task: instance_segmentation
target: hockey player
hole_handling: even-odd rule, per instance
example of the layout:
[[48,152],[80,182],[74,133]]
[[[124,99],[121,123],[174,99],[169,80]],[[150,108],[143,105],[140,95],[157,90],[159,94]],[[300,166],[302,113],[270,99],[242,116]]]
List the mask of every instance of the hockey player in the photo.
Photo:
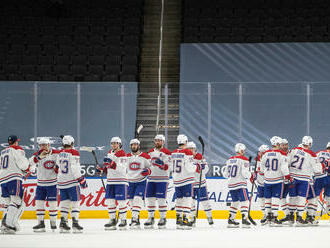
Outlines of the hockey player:
[[[326,150],[319,152],[318,155],[319,159],[321,159],[321,162],[325,164],[327,173],[327,183],[324,190],[325,200],[327,203],[327,212],[329,216],[330,214],[330,143],[329,141],[326,147]],[[324,161],[323,159],[324,157]]]
[[[285,215],[285,217],[280,220],[281,222],[281,224],[289,224],[289,201],[287,198],[289,191],[289,181],[286,179],[285,178],[284,182],[282,198],[281,203],[281,208]],[[280,150],[287,154],[289,153],[289,147],[287,139],[281,139],[280,146]]]
[[265,205],[265,209],[267,216],[267,222],[271,225],[280,225],[281,223],[278,219],[278,214],[279,206],[281,202],[283,190],[284,184],[283,186],[284,179],[288,179],[290,183],[293,179],[290,177],[287,159],[286,153],[280,150],[279,151],[280,146],[281,138],[275,136],[270,139],[272,149],[265,152],[261,160],[260,170],[264,175],[264,189]]
[[104,167],[97,167],[98,170],[104,171],[107,175],[107,182],[105,198],[108,209],[110,221],[106,224],[104,226],[106,230],[116,230],[117,221],[116,220],[116,201],[118,202],[119,214],[121,222],[118,226],[119,229],[126,229],[127,223],[126,217],[127,215],[127,188],[128,184],[127,177],[127,169],[126,156],[125,151],[121,149],[122,143],[120,137],[113,137],[111,140],[111,148],[108,153],[104,159]]
[[0,172],[0,182],[2,197],[4,202],[7,207],[6,212],[4,210],[4,216],[2,222],[2,230],[4,233],[13,234],[18,230],[18,221],[22,213],[24,205],[23,198],[23,191],[22,180],[24,173],[35,172],[35,168],[30,167],[28,159],[25,157],[25,153],[23,149],[18,145],[19,140],[20,141],[16,135],[12,135],[8,137],[8,142],[9,146],[1,151]]
[[83,227],[79,225],[78,221],[79,215],[79,205],[81,198],[80,192],[80,188],[87,188],[87,183],[84,177],[81,173],[80,159],[80,155],[78,151],[73,148],[74,143],[74,139],[71,135],[67,135],[62,138],[63,149],[59,153],[56,163],[58,167],[58,187],[60,191],[60,204],[61,220],[59,228],[60,228],[60,232],[69,232],[71,228],[67,225],[68,216],[71,206],[72,226],[73,232],[82,233]]
[[140,212],[144,205],[144,201],[146,189],[147,176],[151,174],[150,166],[151,168],[150,160],[150,156],[146,153],[140,151],[140,141],[137,139],[132,139],[130,142],[131,149],[131,153],[127,154],[128,172],[128,180],[129,184],[128,191],[128,199],[130,200],[130,204],[132,213],[132,217],[131,228],[134,229],[140,229],[140,221],[139,216]]
[[[314,173],[322,173],[322,166],[317,160],[316,155],[310,149],[314,140],[309,136],[304,136],[302,139],[303,148],[293,148],[290,153],[288,159],[290,167],[290,173],[294,180],[294,184],[292,184],[289,190],[290,200],[290,205],[295,206],[297,213],[296,219],[297,221],[297,225],[306,225],[307,221],[303,219],[303,213],[305,206],[306,198],[311,187],[313,187],[312,182],[312,177]],[[294,212],[290,212],[290,223],[294,224]]]
[[[207,218],[209,225],[213,225],[214,224],[212,216],[212,210],[210,202],[209,203],[206,181],[206,173],[207,173],[209,169],[205,159],[200,153],[197,153],[196,148],[196,144],[193,142],[188,142],[187,145],[187,149],[191,150],[193,154],[194,158],[196,164],[200,164],[201,168],[201,171],[197,170],[196,170],[195,174],[195,178],[193,186],[193,201],[191,212],[192,222],[194,226],[196,222],[196,211],[195,213],[196,200],[199,198],[200,203],[204,210],[207,216]],[[200,173],[202,173],[201,187],[199,192],[199,190]]]
[[196,165],[194,162],[193,153],[188,149],[186,147],[188,140],[185,135],[180,134],[177,137],[178,148],[173,151],[171,157],[173,165],[173,169],[172,173],[174,186],[175,186],[176,202],[176,224],[178,229],[192,229],[192,224],[189,220],[190,211],[191,211],[194,178],[194,173],[198,166],[200,171],[200,165]]
[[164,146],[165,139],[164,135],[156,135],[154,139],[154,147],[149,152],[151,159],[151,173],[148,178],[146,194],[146,198],[148,211],[148,219],[145,223],[144,226],[146,229],[153,228],[154,222],[154,217],[156,205],[156,201],[158,202],[158,206],[160,215],[160,219],[158,223],[158,228],[162,229],[166,227],[166,223],[167,203],[166,199],[169,176],[170,170],[169,168],[171,156],[171,152],[167,149]]
[[49,208],[50,226],[53,231],[56,229],[57,207],[57,177],[56,162],[59,151],[55,150],[50,147],[50,140],[47,138],[41,138],[38,141],[39,147],[39,151],[33,154],[33,156],[29,159],[30,165],[37,167],[37,184],[35,200],[36,200],[36,208],[38,223],[39,224],[33,227],[34,232],[45,232],[45,225],[44,221],[45,215],[45,205],[47,200],[49,204]]
[[244,144],[240,143],[236,143],[235,148],[236,155],[231,157],[226,161],[226,165],[223,170],[222,169],[224,177],[228,178],[228,187],[232,200],[229,212],[228,224],[228,228],[239,228],[239,223],[235,221],[235,219],[239,205],[241,210],[242,218],[242,228],[250,228],[251,223],[247,220],[248,214],[248,205],[249,201],[247,187],[247,179],[251,178],[251,174],[249,170],[249,160],[244,156],[246,148]]
[[258,150],[258,155],[256,159],[257,164],[256,175],[256,179],[255,181],[257,185],[257,196],[259,205],[263,214],[263,218],[262,218],[261,223],[263,226],[266,222],[267,218],[266,219],[267,216],[265,212],[265,208],[264,189],[264,174],[260,171],[260,167],[261,159],[263,155],[269,148],[267,145],[261,145]]
[[328,151],[328,149],[330,150],[330,141],[327,145],[326,150],[320,151],[316,153],[317,158],[320,163],[323,164],[323,168],[324,168],[321,173],[315,173],[313,178],[314,180],[313,187],[311,187],[311,189],[308,194],[307,201],[308,199],[307,207],[307,211],[306,220],[309,224],[313,225],[317,225],[319,223],[315,219],[317,208],[317,204],[318,198],[323,190],[325,189],[328,183],[327,172],[326,170],[328,166],[328,162],[330,159],[330,151]]

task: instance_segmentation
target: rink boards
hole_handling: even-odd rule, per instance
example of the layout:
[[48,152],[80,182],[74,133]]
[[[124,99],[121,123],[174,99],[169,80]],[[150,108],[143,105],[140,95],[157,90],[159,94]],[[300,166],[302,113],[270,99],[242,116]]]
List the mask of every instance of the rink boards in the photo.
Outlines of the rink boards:
[[[88,178],[88,189],[81,189],[81,198],[82,198],[80,206],[81,211],[80,214],[80,218],[108,218],[108,214],[104,197],[104,191],[101,180],[100,178]],[[207,181],[208,195],[213,211],[213,217],[216,219],[223,219],[228,218],[228,205],[231,200],[231,198],[227,188],[227,184],[225,178],[209,178]],[[36,219],[35,204],[36,179],[29,179],[24,182],[24,199],[26,207],[22,217],[24,219]],[[167,200],[169,204],[167,218],[175,218],[175,211],[170,209],[174,209],[175,205],[175,200],[173,199],[174,189],[172,181],[170,179],[167,196]],[[251,207],[251,214],[253,218],[259,219],[263,216],[261,212],[256,201],[256,188],[254,191]],[[147,218],[147,212],[145,209],[141,211],[140,218]],[[206,218],[204,211],[201,211],[199,217],[202,218]],[[251,183],[248,186],[249,192],[251,189]],[[156,212],[156,218],[159,218],[158,212]],[[3,214],[0,208],[0,216]],[[128,213],[128,217],[130,218],[130,213]],[[251,197],[251,192],[248,193]]]

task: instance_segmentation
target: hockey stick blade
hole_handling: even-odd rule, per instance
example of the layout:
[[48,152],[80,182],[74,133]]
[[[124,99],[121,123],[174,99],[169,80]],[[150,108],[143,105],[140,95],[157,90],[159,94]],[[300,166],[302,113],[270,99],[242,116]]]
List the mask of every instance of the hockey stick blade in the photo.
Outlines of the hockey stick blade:
[[91,152],[95,150],[95,147],[91,147],[84,146],[80,147],[80,150],[83,151]]
[[141,134],[140,133],[143,128],[143,126],[144,125],[140,124],[137,130],[137,134]]
[[203,138],[200,136],[199,135],[198,139],[202,146],[202,155],[204,155],[204,150],[205,144]]

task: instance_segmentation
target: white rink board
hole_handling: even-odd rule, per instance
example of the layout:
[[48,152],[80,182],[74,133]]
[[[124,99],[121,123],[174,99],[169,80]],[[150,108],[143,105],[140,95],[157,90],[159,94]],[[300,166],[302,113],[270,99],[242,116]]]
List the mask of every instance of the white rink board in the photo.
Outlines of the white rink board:
[[[102,184],[100,178],[87,178],[88,188],[86,189],[82,189],[81,192],[82,199],[81,202],[81,210],[105,210],[106,208],[104,197],[104,192]],[[207,180],[208,194],[213,210],[227,210],[226,202],[231,200],[227,187],[227,180],[219,178],[213,179],[211,178]],[[34,200],[36,188],[36,179],[29,179],[24,182],[25,189],[24,200],[26,204],[26,210],[35,210],[35,200]],[[167,197],[170,203],[170,207],[174,207],[175,203],[173,200],[174,189],[171,179],[170,182]],[[258,209],[254,197],[252,204],[252,209]],[[249,191],[252,185],[248,184]],[[254,191],[254,196],[256,196],[256,188]]]

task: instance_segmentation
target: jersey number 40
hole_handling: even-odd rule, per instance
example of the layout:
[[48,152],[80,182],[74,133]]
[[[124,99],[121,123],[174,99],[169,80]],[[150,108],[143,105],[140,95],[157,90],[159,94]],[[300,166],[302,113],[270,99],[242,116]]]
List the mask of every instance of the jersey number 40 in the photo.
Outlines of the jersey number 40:
[[7,155],[3,156],[5,157],[1,157],[1,167],[4,169],[8,168],[9,156]]
[[269,170],[276,171],[278,170],[278,159],[267,159],[265,165],[265,167],[267,168],[268,172]]

